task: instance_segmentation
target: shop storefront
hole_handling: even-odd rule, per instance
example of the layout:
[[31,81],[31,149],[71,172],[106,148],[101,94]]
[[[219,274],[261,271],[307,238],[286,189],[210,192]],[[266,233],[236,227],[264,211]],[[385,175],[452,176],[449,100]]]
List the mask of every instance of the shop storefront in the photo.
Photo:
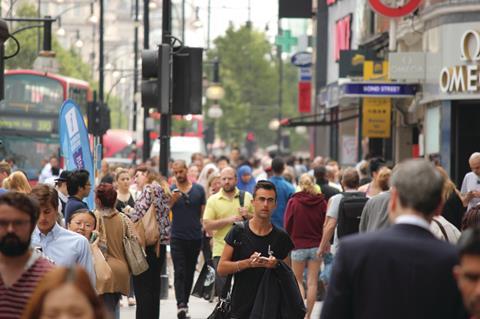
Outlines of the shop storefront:
[[441,164],[449,171],[452,178],[457,185],[461,184],[464,174],[470,170],[468,166],[468,159],[471,153],[480,151],[480,46],[480,24],[476,23],[462,23],[442,25],[427,31],[425,35],[429,46],[427,56],[427,75],[423,91],[424,123],[423,127],[424,141],[424,155],[431,158],[438,158]]

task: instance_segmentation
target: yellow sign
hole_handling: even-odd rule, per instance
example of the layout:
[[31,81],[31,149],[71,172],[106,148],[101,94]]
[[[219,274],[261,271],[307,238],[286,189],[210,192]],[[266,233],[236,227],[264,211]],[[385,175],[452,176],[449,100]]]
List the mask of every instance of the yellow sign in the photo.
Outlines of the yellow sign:
[[391,98],[363,98],[362,123],[362,136],[372,138],[390,138],[391,134]]
[[388,79],[388,75],[389,63],[388,61],[365,61],[363,65],[363,72],[364,80],[368,80],[372,81],[379,80],[384,81]]

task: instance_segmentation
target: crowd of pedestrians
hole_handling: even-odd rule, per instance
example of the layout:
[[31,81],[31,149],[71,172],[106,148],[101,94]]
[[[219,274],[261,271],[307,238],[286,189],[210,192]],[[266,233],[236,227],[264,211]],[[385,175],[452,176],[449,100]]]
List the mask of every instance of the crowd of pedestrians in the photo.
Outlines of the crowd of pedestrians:
[[[207,158],[202,154],[193,154],[190,163],[176,159],[169,164],[169,176],[162,176],[152,166],[111,167],[105,161],[94,185],[90,184],[90,172],[85,170],[63,171],[56,156],[49,159],[35,187],[22,171],[12,169],[5,161],[0,164],[0,318],[37,318],[72,312],[90,318],[118,318],[122,296],[136,307],[136,318],[160,318],[161,270],[170,254],[173,265],[173,284],[177,307],[177,318],[188,318],[196,311],[188,306],[197,269],[205,269],[207,276],[199,276],[197,280],[216,277],[212,292],[202,295],[210,301],[220,300],[230,304],[230,318],[311,318],[316,301],[323,297],[321,318],[466,318],[480,318],[480,152],[469,157],[471,172],[466,175],[459,190],[443,168],[421,159],[410,160],[394,165],[379,158],[371,158],[353,167],[341,167],[335,160],[318,157],[310,162],[293,158],[269,157],[248,161],[236,148],[227,156]],[[84,199],[94,190],[95,208],[89,208]],[[59,296],[68,296],[68,302],[59,302]]]

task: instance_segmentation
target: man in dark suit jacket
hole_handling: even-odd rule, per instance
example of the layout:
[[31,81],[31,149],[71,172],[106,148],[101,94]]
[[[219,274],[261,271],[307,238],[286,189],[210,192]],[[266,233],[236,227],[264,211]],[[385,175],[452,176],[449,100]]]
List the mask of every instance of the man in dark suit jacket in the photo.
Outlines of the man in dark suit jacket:
[[426,160],[409,160],[397,166],[392,177],[391,200],[389,206],[389,216],[394,226],[374,233],[350,236],[341,241],[334,263],[331,282],[328,288],[321,315],[321,319],[342,319],[347,318],[370,319],[442,319],[465,318],[461,298],[451,271],[458,262],[456,249],[447,243],[437,240],[429,230],[429,224],[433,216],[441,212],[442,200],[443,178]]

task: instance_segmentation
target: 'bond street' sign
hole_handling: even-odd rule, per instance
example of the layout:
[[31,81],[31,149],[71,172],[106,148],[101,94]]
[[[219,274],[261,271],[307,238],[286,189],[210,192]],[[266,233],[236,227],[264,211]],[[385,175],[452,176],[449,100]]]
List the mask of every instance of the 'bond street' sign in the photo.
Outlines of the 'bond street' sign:
[[341,86],[341,92],[343,96],[350,97],[404,97],[415,96],[417,89],[417,85],[405,84],[383,83],[349,83]]

